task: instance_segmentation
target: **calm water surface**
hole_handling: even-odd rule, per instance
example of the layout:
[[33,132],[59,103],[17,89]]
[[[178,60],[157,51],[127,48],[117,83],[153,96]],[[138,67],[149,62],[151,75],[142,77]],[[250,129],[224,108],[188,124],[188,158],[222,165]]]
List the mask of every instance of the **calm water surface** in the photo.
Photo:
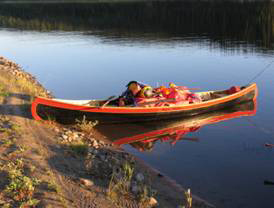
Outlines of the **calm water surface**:
[[[223,89],[235,85],[244,85],[273,61],[273,4],[268,2],[224,2],[155,2],[145,3],[64,4],[0,4],[0,47],[2,55],[17,62],[27,71],[36,76],[39,81],[57,97],[71,99],[105,98],[111,95],[119,95],[129,80],[138,80],[154,86],[166,84],[172,80],[175,84],[201,88],[202,90]],[[123,147],[186,187],[190,187],[192,192],[220,207],[244,207],[248,208],[273,207],[274,201],[274,186],[264,186],[264,180],[274,181],[274,150],[263,147],[266,142],[274,143],[273,90],[274,64],[268,67],[266,71],[255,80],[259,88],[259,96],[257,102],[257,112],[255,116],[237,118],[213,124],[208,124],[195,131],[188,133],[186,137],[198,138],[196,142],[182,140],[173,145],[168,142],[156,141],[150,151],[140,152],[130,144]]]

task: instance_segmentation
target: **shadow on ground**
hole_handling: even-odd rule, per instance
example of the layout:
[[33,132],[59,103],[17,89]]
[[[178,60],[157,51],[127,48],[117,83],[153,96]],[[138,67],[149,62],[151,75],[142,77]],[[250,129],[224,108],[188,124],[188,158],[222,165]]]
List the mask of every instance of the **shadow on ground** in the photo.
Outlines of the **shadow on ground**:
[[4,102],[4,104],[2,105],[0,105],[0,110],[2,115],[9,115],[21,117],[28,119],[33,119],[31,112],[31,105],[32,97],[29,95],[25,94],[13,93],[9,93],[9,94],[5,99],[6,101],[9,97],[10,98],[14,97],[25,102],[27,103],[19,104],[5,104],[8,102]]

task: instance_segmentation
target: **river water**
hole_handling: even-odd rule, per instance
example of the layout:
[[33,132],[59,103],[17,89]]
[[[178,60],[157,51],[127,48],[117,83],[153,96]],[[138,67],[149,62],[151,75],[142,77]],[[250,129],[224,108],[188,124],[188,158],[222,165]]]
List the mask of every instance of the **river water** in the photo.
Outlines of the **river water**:
[[[169,141],[159,140],[147,149],[141,149],[134,145],[123,145],[126,149],[184,186],[191,189],[193,193],[220,207],[234,208],[239,207],[245,208],[274,207],[274,185],[264,185],[264,181],[274,181],[274,150],[264,147],[264,143],[274,143],[273,114],[272,105],[274,98],[272,82],[274,78],[273,36],[274,6],[272,2],[239,1],[166,1],[106,3],[78,4],[0,4],[0,54],[16,62],[33,75],[58,98],[75,99],[105,98],[111,95],[120,95],[129,80],[138,80],[153,86],[166,85],[171,81],[179,85],[207,90],[224,89],[234,85],[244,85],[254,80],[257,84],[259,89],[256,114],[245,117],[239,117],[216,123],[196,124],[197,129],[184,129],[187,139],[183,139],[172,145]],[[125,127],[121,128],[136,130],[138,126]],[[116,133],[121,133],[117,126]],[[201,117],[195,119],[201,122]],[[127,137],[126,133],[122,136]]]

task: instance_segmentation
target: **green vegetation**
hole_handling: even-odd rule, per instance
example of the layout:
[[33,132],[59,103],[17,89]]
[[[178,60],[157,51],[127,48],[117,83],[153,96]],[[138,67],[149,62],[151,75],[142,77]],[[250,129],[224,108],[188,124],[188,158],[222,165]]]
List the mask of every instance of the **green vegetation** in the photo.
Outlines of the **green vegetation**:
[[108,197],[113,201],[117,203],[119,203],[119,199],[121,196],[125,196],[130,197],[130,188],[131,180],[133,175],[134,169],[129,163],[124,163],[122,167],[121,173],[114,170],[110,181],[107,193]]
[[87,121],[85,116],[84,115],[82,120],[78,120],[78,119],[76,120],[77,124],[76,123],[75,128],[87,134],[90,134],[92,131],[95,125],[96,126],[98,123],[98,121]]
[[47,119],[46,118],[45,123],[49,125],[54,126],[56,125],[56,120],[55,116],[48,114],[46,115]]
[[16,140],[16,135],[19,131],[20,130],[20,126],[12,123],[8,117],[4,116],[0,116],[0,146],[5,147],[9,147],[15,143],[17,139]]
[[32,178],[29,177],[24,174],[24,168],[25,164],[23,159],[19,159],[14,160],[16,161],[11,161],[5,165],[0,166],[0,170],[8,173],[9,181],[8,185],[5,187],[4,194],[12,198],[14,203],[13,206],[17,204],[20,207],[28,207],[26,206],[33,207],[40,202],[39,201],[39,200],[33,198],[33,196],[36,186],[41,182],[37,179],[32,177]]
[[0,142],[0,146],[6,147],[10,147],[11,145],[15,144],[16,140],[16,138],[1,138]]
[[69,146],[72,151],[73,152],[77,155],[82,156],[86,156],[88,152],[88,145],[84,143],[80,142],[81,143],[71,144]]
[[[42,90],[43,89],[36,86],[38,85],[34,82],[33,82],[29,79],[25,77],[20,77],[20,79],[15,79],[15,84],[16,82],[19,87],[20,87],[20,91],[29,94],[32,98],[36,96],[45,96],[45,92]],[[31,98],[30,103],[32,100]]]
[[57,193],[58,192],[58,188],[57,184],[53,181],[49,181],[47,184],[49,190]]
[[30,164],[29,169],[32,174],[36,169],[37,168],[33,165],[31,165]]
[[185,208],[191,208],[192,206],[192,197],[190,189],[189,188],[186,192],[185,190],[185,194],[187,205],[187,207]]
[[180,205],[179,208],[192,208],[192,195],[190,189],[188,189],[188,190],[184,192],[185,201],[186,205]]
[[138,193],[131,193],[132,178],[134,174],[134,169],[133,165],[127,162],[125,162],[122,166],[121,170],[118,171],[114,169],[111,178],[108,188],[107,193],[107,197],[108,195],[109,199],[116,203],[119,206],[123,204],[120,204],[120,198],[123,197],[126,199],[130,199],[135,200],[137,201],[140,207],[149,207],[148,205],[151,197],[155,195],[155,191],[153,190],[152,189],[150,185],[146,185],[145,182],[138,183],[136,187],[138,188]]
[[1,83],[0,84],[0,95],[1,97],[5,97],[9,96],[9,94]]

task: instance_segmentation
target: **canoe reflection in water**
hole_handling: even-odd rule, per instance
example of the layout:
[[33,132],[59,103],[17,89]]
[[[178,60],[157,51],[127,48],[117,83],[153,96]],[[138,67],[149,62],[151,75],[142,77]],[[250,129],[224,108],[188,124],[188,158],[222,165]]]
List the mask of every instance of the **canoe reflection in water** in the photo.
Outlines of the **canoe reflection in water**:
[[196,138],[191,138],[185,137],[186,134],[197,131],[203,126],[243,116],[252,116],[256,114],[256,108],[257,104],[254,100],[247,102],[232,106],[232,107],[208,113],[198,115],[186,118],[169,120],[138,123],[121,124],[109,125],[98,125],[95,129],[99,132],[113,143],[120,146],[125,144],[129,144],[133,147],[140,151],[151,151],[156,142],[168,142],[172,145],[174,145],[179,141],[184,140],[197,142],[200,139]]
[[[150,132],[155,135],[153,137],[152,135],[149,139],[146,137],[150,137],[146,134],[141,136],[145,137],[145,139],[144,140],[130,143],[129,144],[133,147],[141,152],[146,151],[152,151],[154,145],[157,141],[164,142],[170,142],[171,145],[175,145],[177,141],[182,140],[194,141],[198,141],[198,138],[187,138],[183,136],[188,133],[197,131],[201,127],[182,127],[182,129],[169,129],[163,130],[163,132],[156,131],[154,132]],[[120,141],[116,142],[119,143],[119,142]]]

